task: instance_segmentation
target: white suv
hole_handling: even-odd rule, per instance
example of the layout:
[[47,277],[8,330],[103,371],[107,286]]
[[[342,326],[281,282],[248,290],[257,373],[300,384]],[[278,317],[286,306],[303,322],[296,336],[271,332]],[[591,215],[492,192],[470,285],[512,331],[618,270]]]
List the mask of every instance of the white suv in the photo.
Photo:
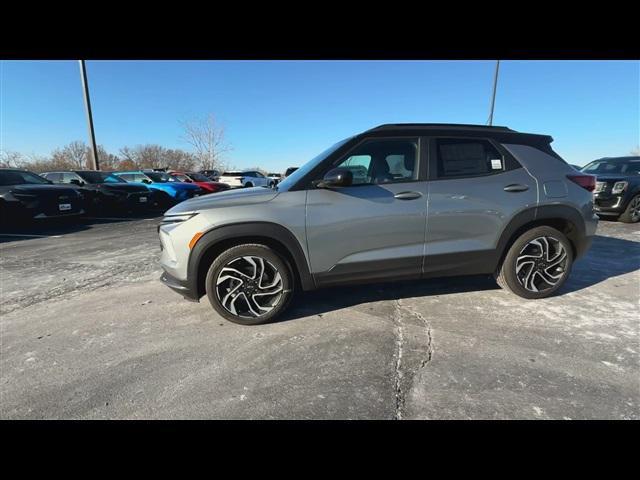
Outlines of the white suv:
[[224,173],[219,177],[219,181],[227,184],[233,188],[240,187],[255,187],[270,186],[271,180],[259,172],[255,171],[229,171]]

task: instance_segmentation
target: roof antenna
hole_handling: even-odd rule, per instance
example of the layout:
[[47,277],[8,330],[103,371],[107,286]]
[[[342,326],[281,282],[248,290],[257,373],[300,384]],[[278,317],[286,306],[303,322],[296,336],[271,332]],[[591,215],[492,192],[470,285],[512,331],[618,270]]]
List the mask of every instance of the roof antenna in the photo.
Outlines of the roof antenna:
[[500,60],[497,60],[495,69],[493,85],[493,90],[490,111],[488,122],[487,122],[489,126],[492,126],[493,120],[495,101],[497,86],[498,76],[499,70]]

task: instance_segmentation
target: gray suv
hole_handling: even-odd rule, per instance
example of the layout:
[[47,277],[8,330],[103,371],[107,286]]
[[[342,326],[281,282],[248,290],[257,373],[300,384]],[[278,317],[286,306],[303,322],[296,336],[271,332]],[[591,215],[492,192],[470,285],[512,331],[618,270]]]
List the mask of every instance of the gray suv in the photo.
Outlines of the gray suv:
[[527,299],[544,298],[556,292],[568,277],[573,261],[586,253],[598,223],[593,208],[594,177],[576,171],[551,149],[551,136],[520,133],[505,127],[441,124],[392,124],[380,126],[334,144],[273,188],[255,187],[187,200],[167,211],[160,226],[162,281],[188,299],[197,301],[206,294],[214,309],[227,320],[243,324],[257,324],[271,320],[285,310],[295,290],[311,290],[327,286],[456,275],[493,274],[500,286]]

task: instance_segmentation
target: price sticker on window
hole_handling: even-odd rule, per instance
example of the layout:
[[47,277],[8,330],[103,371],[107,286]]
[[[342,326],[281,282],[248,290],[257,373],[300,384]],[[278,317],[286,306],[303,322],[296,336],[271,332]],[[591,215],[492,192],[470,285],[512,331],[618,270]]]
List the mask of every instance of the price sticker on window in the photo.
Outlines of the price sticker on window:
[[492,159],[491,162],[491,168],[494,170],[501,170],[502,168],[502,163],[501,159]]

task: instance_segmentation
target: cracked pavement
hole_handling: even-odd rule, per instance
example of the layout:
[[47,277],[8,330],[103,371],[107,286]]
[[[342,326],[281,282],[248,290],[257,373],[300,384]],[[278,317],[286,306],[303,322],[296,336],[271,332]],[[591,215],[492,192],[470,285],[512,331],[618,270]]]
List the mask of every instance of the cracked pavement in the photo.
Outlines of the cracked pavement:
[[41,237],[0,235],[0,418],[63,419],[151,418],[190,419],[541,419],[640,418],[640,226],[601,221],[591,252],[575,264],[572,275],[557,297],[527,302],[499,289],[488,277],[465,277],[335,288],[299,295],[281,322],[246,328],[220,319],[205,300],[198,304],[187,302],[158,282],[156,219],[146,218],[125,221],[101,221],[79,226],[24,232]]

